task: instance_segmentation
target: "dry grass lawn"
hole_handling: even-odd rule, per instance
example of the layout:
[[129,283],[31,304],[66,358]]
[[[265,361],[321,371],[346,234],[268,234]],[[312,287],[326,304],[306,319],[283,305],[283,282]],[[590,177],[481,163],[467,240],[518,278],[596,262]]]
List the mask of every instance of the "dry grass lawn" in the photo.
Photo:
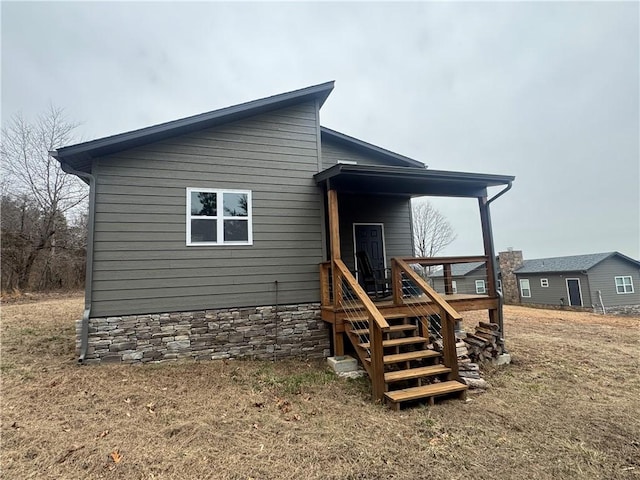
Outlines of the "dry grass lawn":
[[[483,369],[491,388],[484,394],[472,394],[467,404],[458,400],[397,412],[370,403],[367,380],[338,380],[321,365],[294,361],[274,363],[245,361],[159,364],[140,366],[115,365],[80,367],[74,361],[74,320],[81,315],[82,299],[76,297],[7,304],[2,309],[2,357],[1,474],[3,478],[236,479],[320,478],[325,479],[534,479],[563,478],[640,479],[640,319],[510,307],[505,310],[508,345],[514,360],[510,366]],[[472,326],[479,318],[468,317],[465,322]]]

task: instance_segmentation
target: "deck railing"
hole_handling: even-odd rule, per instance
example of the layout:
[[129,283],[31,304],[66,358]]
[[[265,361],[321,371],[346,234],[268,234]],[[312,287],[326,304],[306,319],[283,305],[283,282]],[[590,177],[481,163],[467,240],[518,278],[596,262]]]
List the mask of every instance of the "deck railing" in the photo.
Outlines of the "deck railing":
[[462,316],[455,310],[417,273],[410,266],[404,259],[394,258],[392,262],[392,287],[394,303],[398,305],[408,304],[404,299],[408,297],[406,284],[409,283],[426,297],[425,300],[431,304],[431,309],[439,316],[443,348],[443,362],[451,371],[452,378],[459,379],[456,348],[455,323],[462,320]]
[[[479,269],[481,273],[482,280],[486,281],[486,289],[485,294],[492,298],[497,296],[495,281],[493,277],[493,267],[488,256],[461,256],[457,257],[410,257],[402,258],[403,261],[409,265],[421,266],[424,269],[423,276],[430,276],[432,267],[442,267],[442,279],[444,287],[444,294],[449,295],[461,292],[455,292],[453,286],[454,277],[453,279],[452,265],[457,264],[484,263],[484,267]],[[431,277],[435,279],[441,277]],[[479,292],[475,291],[473,293],[477,294]]]
[[334,275],[334,290],[334,303],[338,299],[340,306],[346,314],[346,318],[357,329],[360,316],[364,315],[368,318],[370,367],[369,372],[372,384],[373,396],[375,400],[382,400],[385,392],[384,371],[383,331],[389,329],[389,324],[346,266],[339,258],[333,261]]
[[[418,319],[424,336],[429,337],[430,341],[441,340],[444,365],[451,369],[452,379],[458,379],[458,366],[456,350],[455,325],[463,318],[447,301],[444,296],[436,291],[419,272],[418,265],[427,267],[443,265],[445,290],[452,294],[452,264],[483,262],[488,271],[489,265],[489,257],[483,256],[421,258],[417,257],[395,258],[391,259],[391,290],[393,302],[383,299],[379,309],[341,259],[320,263],[321,297],[322,306],[330,309],[358,330],[369,329],[369,350],[370,364],[364,363],[372,382],[374,399],[381,399],[384,394],[384,354],[382,345],[383,333],[389,326],[380,310],[399,307],[408,312],[408,316]],[[487,292],[489,297],[496,295],[495,284],[487,277],[488,288]],[[361,322],[361,318],[367,318],[369,322]]]

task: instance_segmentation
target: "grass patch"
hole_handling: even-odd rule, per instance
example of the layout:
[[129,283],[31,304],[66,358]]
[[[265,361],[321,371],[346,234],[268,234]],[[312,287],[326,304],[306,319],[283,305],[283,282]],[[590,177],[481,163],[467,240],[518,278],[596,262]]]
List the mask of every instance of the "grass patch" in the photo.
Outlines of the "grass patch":
[[261,391],[267,389],[273,390],[277,393],[290,395],[297,394],[310,393],[315,391],[317,387],[336,381],[339,378],[332,372],[325,367],[319,365],[309,366],[307,371],[285,374],[280,372],[275,369],[273,364],[266,363],[261,365],[256,376],[255,387]]

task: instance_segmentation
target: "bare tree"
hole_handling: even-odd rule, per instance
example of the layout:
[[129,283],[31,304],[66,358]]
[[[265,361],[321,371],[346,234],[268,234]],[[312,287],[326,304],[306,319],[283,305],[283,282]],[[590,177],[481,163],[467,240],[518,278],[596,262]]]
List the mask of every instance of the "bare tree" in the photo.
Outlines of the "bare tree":
[[50,156],[49,151],[73,142],[73,132],[77,125],[67,120],[62,109],[51,106],[45,113],[39,116],[34,123],[27,122],[20,114],[12,117],[6,126],[2,128],[2,140],[0,146],[0,153],[3,181],[3,192],[14,198],[29,199],[31,204],[37,208],[38,220],[33,232],[29,232],[29,247],[21,266],[17,287],[23,289],[28,285],[33,265],[42,251],[51,252],[56,242],[55,237],[57,228],[63,224],[65,215],[84,202],[87,196],[87,187],[74,176],[65,174],[57,161]]
[[[425,200],[417,200],[412,203],[414,246],[414,254],[419,257],[434,257],[447,246],[455,240],[456,236],[450,223],[443,214],[436,209],[431,203]],[[425,275],[429,272],[425,269],[424,273]]]

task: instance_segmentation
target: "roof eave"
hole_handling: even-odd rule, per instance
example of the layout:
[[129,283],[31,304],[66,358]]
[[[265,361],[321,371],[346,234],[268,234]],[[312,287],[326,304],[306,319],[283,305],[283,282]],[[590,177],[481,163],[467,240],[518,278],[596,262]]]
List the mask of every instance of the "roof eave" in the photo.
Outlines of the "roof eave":
[[372,154],[376,156],[382,157],[393,162],[397,162],[409,166],[419,168],[427,168],[427,165],[419,161],[380,147],[331,129],[321,126],[321,134],[336,142],[350,147],[368,154]]

